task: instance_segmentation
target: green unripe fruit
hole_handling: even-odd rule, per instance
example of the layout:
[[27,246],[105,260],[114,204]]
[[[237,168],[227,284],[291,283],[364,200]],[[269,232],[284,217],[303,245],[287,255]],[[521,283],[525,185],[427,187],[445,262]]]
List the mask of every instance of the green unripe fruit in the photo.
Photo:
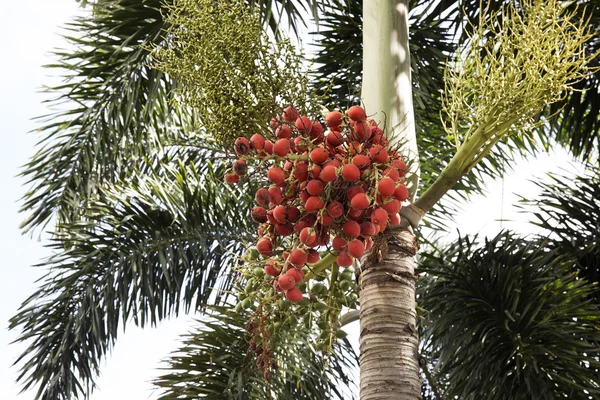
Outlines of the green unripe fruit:
[[243,300],[241,304],[243,309],[247,309],[251,307],[253,305],[253,301],[251,299],[247,298],[244,300]]
[[342,339],[346,338],[347,337],[347,333],[346,332],[342,330],[338,330],[336,333],[336,337]]
[[253,247],[253,248],[248,249],[244,254],[243,257],[244,260],[250,261],[254,261],[258,259],[259,255],[259,253],[257,249]]
[[278,308],[283,311],[287,311],[290,308],[291,304],[289,301],[284,301],[282,300],[277,303]]
[[247,294],[243,292],[239,292],[237,296],[238,300],[242,301],[243,300],[247,298]]
[[327,329],[325,330],[323,330],[319,336],[319,339],[327,340],[329,339],[331,335],[331,331]]
[[329,324],[328,322],[323,320],[319,320],[317,323],[317,326],[322,330],[327,330],[329,328]]
[[248,293],[253,292],[260,286],[260,282],[257,280],[253,278],[249,279],[245,287],[245,292]]
[[326,279],[326,277],[322,275],[317,275],[313,278],[317,281],[322,281]]
[[353,278],[353,273],[351,270],[347,269],[346,269],[342,271],[340,276],[342,280],[352,280]]
[[324,284],[320,283],[316,282],[318,283],[313,284],[311,290],[313,293],[318,295],[324,293],[326,290],[326,288]]
[[255,277],[259,278],[263,278],[265,275],[264,269],[259,267],[257,267],[253,269],[253,273]]
[[241,313],[243,310],[244,309],[243,306],[242,302],[239,302],[237,305],[236,303],[235,310],[237,313]]
[[314,309],[321,312],[325,310],[327,307],[327,305],[325,303],[321,302],[317,302],[313,304]]
[[343,291],[345,291],[349,289],[351,284],[350,283],[348,280],[343,280],[339,282],[339,288]]

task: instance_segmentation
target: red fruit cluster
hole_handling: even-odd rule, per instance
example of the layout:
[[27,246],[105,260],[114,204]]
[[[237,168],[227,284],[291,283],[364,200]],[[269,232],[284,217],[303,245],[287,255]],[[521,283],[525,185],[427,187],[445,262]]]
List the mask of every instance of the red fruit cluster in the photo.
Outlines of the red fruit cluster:
[[364,109],[359,106],[350,107],[345,115],[338,111],[329,112],[325,118],[326,132],[322,123],[301,115],[292,105],[283,111],[282,116],[271,120],[272,135],[268,138],[256,133],[250,139],[238,138],[235,143],[235,152],[240,157],[226,176],[227,183],[235,183],[248,171],[247,160],[258,160],[262,166],[267,165],[266,175],[269,185],[258,190],[255,196],[257,205],[252,211],[252,218],[259,224],[256,250],[267,259],[264,272],[272,278],[276,291],[285,291],[289,301],[301,301],[302,295],[297,286],[304,278],[302,266],[319,261],[317,248],[328,247],[338,252],[337,263],[346,268],[372,247],[372,237],[384,231],[389,224],[398,224],[401,202],[408,198],[408,192],[403,183],[406,166],[399,154],[391,149],[382,131],[373,120],[368,120]]

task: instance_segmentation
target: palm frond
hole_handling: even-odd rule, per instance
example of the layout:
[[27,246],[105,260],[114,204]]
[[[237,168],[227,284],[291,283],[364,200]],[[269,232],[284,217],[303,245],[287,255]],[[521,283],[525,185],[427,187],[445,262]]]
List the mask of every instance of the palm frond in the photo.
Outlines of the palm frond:
[[147,46],[160,41],[162,27],[161,0],[153,0],[141,2],[129,0],[114,0],[95,3],[88,15],[78,17],[66,27],[71,34],[64,37],[73,46],[73,50],[56,52],[57,63],[46,67],[61,70],[65,83],[47,90],[56,98],[49,101],[48,106],[58,108],[65,104],[67,109],[39,118],[44,124],[38,130],[42,136],[38,151],[22,172],[32,186],[25,196],[22,210],[31,213],[23,225],[26,231],[44,225],[54,216],[59,224],[79,220],[87,200],[96,196],[98,185],[116,182],[119,178],[129,173],[129,162],[140,158],[159,147],[168,132],[165,128],[178,112],[169,100],[174,83],[160,72],[150,67]]
[[[554,249],[557,253],[572,258],[575,262],[573,269],[579,272],[581,277],[591,282],[600,282],[600,167],[588,164],[584,173],[579,176],[574,176],[555,174],[549,174],[549,182],[534,181],[541,191],[540,196],[536,199],[529,199],[521,198],[523,210],[532,214],[535,218],[532,223],[542,228],[547,247]],[[600,289],[596,288],[593,298],[600,303]]]
[[87,220],[67,224],[63,233],[57,234],[52,245],[58,252],[41,265],[49,270],[38,290],[24,302],[18,313],[10,321],[10,329],[22,329],[17,342],[28,342],[28,347],[15,363],[22,365],[19,379],[26,389],[39,384],[37,399],[64,399],[76,397],[93,387],[99,364],[116,339],[119,325],[133,320],[137,325],[155,324],[160,319],[179,313],[180,303],[187,309],[223,297],[218,288],[229,288],[232,277],[230,270],[245,249],[244,240],[249,239],[250,221],[247,204],[252,201],[244,187],[237,190],[224,188],[220,181],[226,166],[224,162],[206,157],[197,166],[165,167],[155,175],[134,176],[121,184],[99,189],[102,197],[88,205]]
[[202,324],[184,340],[184,345],[168,359],[169,368],[166,373],[155,381],[156,385],[163,389],[161,400],[182,399],[260,399],[275,398],[283,400],[302,399],[350,399],[352,381],[348,371],[356,367],[357,360],[351,347],[346,340],[336,346],[334,355],[326,362],[314,347],[310,332],[300,325],[289,331],[279,331],[279,345],[273,354],[277,367],[270,376],[271,380],[267,382],[256,366],[255,354],[250,348],[250,340],[246,331],[247,316],[222,307],[211,307],[209,318],[198,322]]
[[553,399],[563,398],[581,399],[600,396],[600,387],[598,383],[600,343],[600,313],[587,297],[596,290],[595,286],[571,272],[572,260],[545,248],[542,241],[527,241],[514,236],[508,232],[503,232],[494,238],[479,244],[476,238],[464,237],[435,253],[422,253],[420,268],[427,276],[419,294],[419,303],[426,311],[422,326],[424,337],[423,348],[433,366],[431,370],[436,379],[435,386],[444,393],[444,398],[476,399],[534,398]]

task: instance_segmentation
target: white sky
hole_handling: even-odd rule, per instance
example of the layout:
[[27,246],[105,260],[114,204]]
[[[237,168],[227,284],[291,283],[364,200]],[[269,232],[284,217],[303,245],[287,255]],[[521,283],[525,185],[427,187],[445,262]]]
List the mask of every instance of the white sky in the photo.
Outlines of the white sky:
[[[77,3],[73,0],[22,0],[4,2],[2,9],[3,22],[0,26],[0,37],[4,37],[0,70],[0,120],[2,124],[1,137],[3,145],[0,149],[0,186],[5,194],[0,197],[0,248],[4,261],[0,266],[0,338],[0,397],[5,400],[32,400],[35,394],[31,391],[17,396],[20,389],[14,382],[18,371],[10,366],[24,346],[8,344],[17,337],[17,332],[7,332],[8,320],[17,310],[20,303],[36,289],[34,281],[42,275],[42,270],[29,267],[49,254],[39,241],[21,235],[18,226],[25,216],[18,213],[19,201],[25,191],[23,179],[16,177],[21,167],[33,154],[37,135],[26,133],[37,127],[31,118],[49,112],[41,103],[44,98],[38,91],[44,85],[56,83],[41,66],[50,62],[49,51],[56,47],[65,47],[58,28],[78,12]],[[140,330],[129,324],[127,333],[120,336],[114,351],[102,365],[102,375],[98,380],[99,389],[92,396],[91,400],[138,399],[156,399],[149,381],[161,373],[157,369],[160,361],[176,348],[179,334],[187,332],[190,326],[190,316],[165,322],[156,329]],[[518,163],[515,173],[505,177],[503,201],[501,181],[490,183],[490,195],[476,200],[469,210],[456,217],[463,233],[481,232],[493,235],[500,229],[499,217],[503,213],[505,219],[517,220],[521,217],[509,206],[516,201],[515,191],[534,198],[535,188],[527,181],[533,175],[540,177],[546,170],[558,171],[562,168],[577,169],[568,164],[566,152],[560,151],[554,154],[541,156],[529,163]],[[535,230],[522,222],[506,223],[502,226],[527,233]],[[358,330],[356,324],[350,331],[350,339],[356,342]]]

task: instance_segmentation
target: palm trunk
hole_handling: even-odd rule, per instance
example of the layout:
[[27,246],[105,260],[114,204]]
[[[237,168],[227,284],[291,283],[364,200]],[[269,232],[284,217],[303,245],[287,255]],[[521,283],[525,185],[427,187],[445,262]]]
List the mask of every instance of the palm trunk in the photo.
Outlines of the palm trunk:
[[[421,398],[421,384],[419,376],[418,343],[416,328],[415,283],[414,264],[418,246],[412,228],[417,226],[420,218],[413,208],[405,208],[402,213],[402,222],[399,227],[386,232],[385,239],[365,261],[360,270],[359,285],[360,307],[360,400],[412,400]],[[418,159],[415,134],[410,71],[410,57],[408,43],[408,13],[406,1],[394,0],[369,0],[363,2],[363,88],[362,97],[367,113],[385,124],[391,143],[403,143],[402,153],[412,161],[409,182],[412,201],[416,191],[418,180]]]

